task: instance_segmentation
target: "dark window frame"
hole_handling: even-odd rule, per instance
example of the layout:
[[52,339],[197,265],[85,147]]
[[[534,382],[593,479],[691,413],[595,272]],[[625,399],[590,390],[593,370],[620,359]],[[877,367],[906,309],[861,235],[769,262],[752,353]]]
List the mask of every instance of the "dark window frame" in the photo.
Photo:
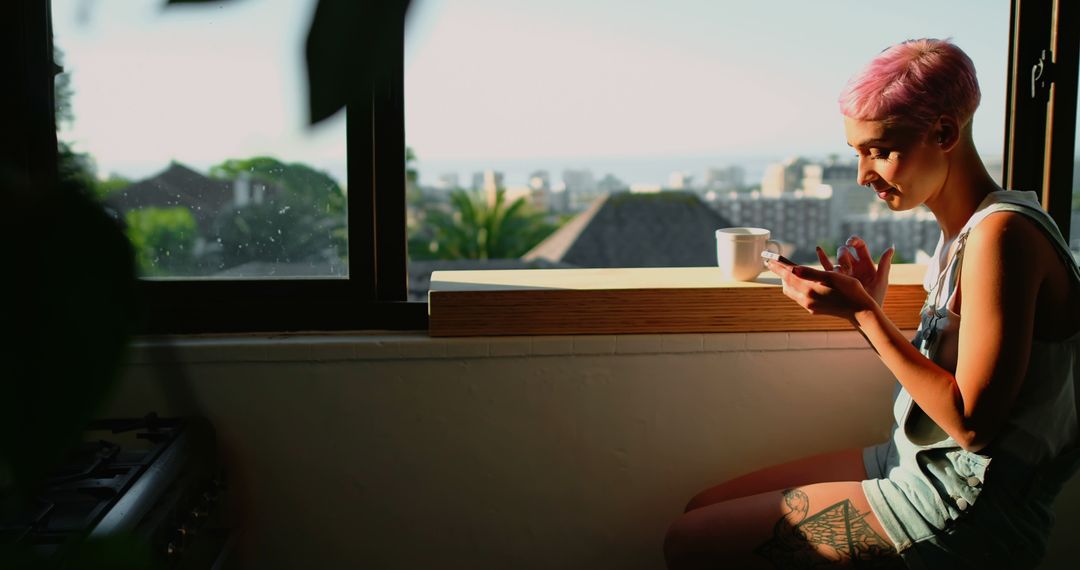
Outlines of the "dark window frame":
[[[1051,214],[1065,238],[1069,238],[1077,104],[1078,54],[1080,47],[1080,8],[1074,0],[1013,0],[1011,8],[1005,135],[1004,188],[1020,190],[1033,190],[1040,193],[1043,207]],[[1033,97],[1033,68],[1044,58],[1044,72],[1050,80],[1045,88],[1037,88]]]
[[[407,302],[407,272],[405,214],[405,149],[403,95],[404,13],[392,13],[375,25],[396,31],[389,53],[391,73],[375,78],[370,94],[349,102],[346,143],[349,178],[348,222],[349,232],[349,277],[344,279],[184,280],[143,281],[140,289],[147,312],[142,332],[153,334],[383,329],[388,330],[419,330],[427,328],[426,303]],[[1078,7],[1069,0],[1013,0],[1010,15],[1004,178],[1006,188],[1041,190],[1044,204],[1067,235],[1076,120]],[[50,186],[56,176],[56,127],[53,112],[53,74],[50,2],[16,2],[0,9],[12,30],[4,30],[13,57],[6,77],[12,77],[15,88],[3,91],[3,111],[13,128],[1,148],[3,162],[31,181],[30,187]],[[1053,50],[1053,87],[1046,103],[1030,97],[1030,71],[1042,49]]]
[[407,302],[406,230],[405,223],[405,154],[403,102],[404,12],[375,11],[389,21],[376,24],[398,33],[386,35],[385,53],[394,60],[389,73],[372,77],[371,91],[347,103],[346,147],[349,188],[347,207],[349,274],[347,278],[297,279],[142,281],[148,312],[145,330],[148,334],[218,332],[272,332],[314,330],[384,329],[389,330],[427,330],[427,304]]

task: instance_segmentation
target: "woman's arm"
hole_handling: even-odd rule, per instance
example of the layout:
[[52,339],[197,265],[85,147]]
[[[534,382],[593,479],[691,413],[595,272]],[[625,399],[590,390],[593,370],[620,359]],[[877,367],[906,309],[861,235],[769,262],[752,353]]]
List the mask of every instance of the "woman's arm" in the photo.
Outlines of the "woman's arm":
[[993,438],[1009,413],[1022,385],[1027,368],[1034,334],[1036,308],[1040,287],[1052,265],[1060,262],[1052,247],[1035,223],[1022,214],[999,212],[989,216],[969,234],[960,281],[962,295],[960,311],[961,317],[956,374],[958,387],[964,396],[964,414],[974,435],[973,445],[982,448]]
[[1038,287],[1043,275],[1035,244],[1043,245],[1037,229],[1019,214],[992,214],[971,232],[967,242],[961,278],[962,299],[957,368],[953,375],[917,351],[855,278],[805,267],[790,268],[769,265],[783,280],[785,293],[813,313],[836,315],[850,320],[865,336],[886,365],[930,418],[967,451],[978,451],[993,439],[1011,408],[1023,380],[1029,357]]

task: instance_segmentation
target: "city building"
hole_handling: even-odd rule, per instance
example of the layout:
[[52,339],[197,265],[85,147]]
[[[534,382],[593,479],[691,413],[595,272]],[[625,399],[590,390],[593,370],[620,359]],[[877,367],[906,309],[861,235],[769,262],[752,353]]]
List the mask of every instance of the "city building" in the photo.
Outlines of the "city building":
[[799,263],[813,263],[817,261],[815,246],[829,242],[836,234],[830,232],[832,199],[791,193],[770,197],[758,192],[744,193],[731,192],[726,195],[721,195],[710,205],[733,226],[761,227],[770,230],[772,238],[785,244],[784,255]]
[[710,168],[706,170],[703,179],[702,190],[707,191],[723,192],[739,190],[745,187],[745,170],[739,166],[732,165],[727,167],[717,168]]
[[693,188],[693,177],[686,172],[678,171],[672,171],[669,176],[667,188],[674,190],[689,190]]
[[479,172],[474,172],[472,176],[470,188],[475,191],[492,192],[494,188],[503,187],[503,173],[498,171],[489,169]]
[[488,205],[494,205],[498,189],[504,188],[504,176],[502,172],[489,169],[481,172],[473,173],[471,189],[483,193],[485,201]]
[[547,197],[547,207],[548,211],[554,214],[563,214],[570,211],[569,193],[566,190],[566,185],[561,182],[554,185]]
[[612,174],[608,173],[597,183],[597,188],[600,193],[614,193],[624,191],[629,189],[629,185],[624,182]]
[[538,170],[530,174],[528,179],[529,197],[530,202],[540,211],[550,211],[552,208],[552,190],[550,182],[550,176],[547,170]]
[[661,185],[655,184],[640,183],[630,184],[629,191],[632,193],[638,194],[655,193],[661,192],[665,189]]
[[528,184],[532,189],[537,190],[550,191],[551,188],[549,172],[545,170],[539,170],[529,174]]
[[762,179],[761,192],[765,197],[778,197],[785,193],[792,192],[801,187],[804,174],[803,169],[809,162],[801,157],[791,157],[780,163],[773,163],[767,166]]
[[458,174],[453,172],[451,173],[445,173],[438,176],[434,185],[435,189],[446,191],[456,189],[460,187],[460,182]]
[[896,262],[915,262],[921,255],[932,255],[940,236],[940,227],[931,212],[922,207],[906,215],[889,214],[885,215],[876,215],[872,214],[848,216],[841,223],[841,236],[857,235],[864,239],[873,256],[877,256],[890,246],[896,246]]
[[571,211],[580,211],[585,209],[597,198],[601,195],[599,191],[593,174],[590,169],[565,169],[562,174],[562,181],[567,194],[568,206]]
[[534,190],[529,186],[509,186],[504,189],[504,200],[506,204],[511,204],[519,199],[524,199],[527,204],[539,209],[546,209],[546,202],[542,192],[538,192]]
[[784,166],[780,163],[771,163],[766,168],[763,174],[761,182],[761,193],[766,196],[775,198],[783,194],[785,177],[784,174]]

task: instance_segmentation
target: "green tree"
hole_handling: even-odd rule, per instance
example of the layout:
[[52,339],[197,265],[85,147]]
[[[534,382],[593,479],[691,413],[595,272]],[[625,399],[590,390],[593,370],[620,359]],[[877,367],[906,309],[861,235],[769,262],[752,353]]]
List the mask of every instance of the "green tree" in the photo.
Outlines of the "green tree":
[[124,189],[131,184],[131,180],[113,173],[110,177],[104,180],[95,180],[93,190],[96,197],[100,200],[104,200],[114,193]]
[[260,181],[276,186],[290,195],[308,202],[311,209],[329,216],[336,215],[344,216],[346,209],[346,194],[337,181],[327,174],[302,163],[285,163],[275,158],[266,156],[260,156],[244,159],[231,159],[209,168],[209,175],[216,178],[234,180],[246,175],[253,181]]
[[147,207],[128,211],[125,216],[128,238],[134,249],[137,267],[141,276],[162,276],[191,275],[195,268],[196,262],[194,249],[197,235],[196,223],[190,210],[184,207],[162,208]]
[[222,246],[221,261],[224,267],[230,267],[253,261],[284,263],[319,261],[339,261],[343,264],[345,238],[344,233],[344,220],[342,216],[328,216],[311,208],[309,204],[294,196],[285,195],[272,200],[222,212],[215,221],[214,230]]
[[423,196],[418,183],[418,171],[415,165],[416,156],[412,148],[406,147],[405,155],[406,167],[406,185],[405,189],[406,203],[408,207],[418,207],[422,206]]
[[[98,180],[97,176],[98,172],[96,163],[91,155],[75,151],[74,143],[58,140],[58,175],[60,180],[74,183],[75,187],[82,188],[99,201],[102,201],[112,193],[125,187],[130,184],[130,180],[114,175],[104,181]],[[68,126],[74,121],[71,99],[73,94],[69,72],[56,73],[54,84],[54,110],[57,127]],[[54,59],[59,67],[63,69],[64,55],[62,50],[54,45]]]
[[[97,168],[93,159],[89,154],[77,152],[73,144],[62,140],[58,140],[58,176],[61,181],[74,182],[73,186],[85,189],[93,193],[97,182],[96,177]],[[70,83],[70,75],[66,72],[62,72],[55,75],[54,82],[54,115],[58,128],[72,123],[74,119],[71,104],[71,99],[73,92]],[[53,49],[54,62],[62,69],[64,61],[64,55],[62,50],[54,44]]]
[[557,226],[546,221],[542,213],[532,210],[522,197],[507,205],[504,190],[497,190],[494,204],[488,204],[479,194],[471,194],[459,189],[450,193],[450,212],[432,208],[426,211],[426,225],[409,239],[409,255],[414,259],[499,259],[520,257],[553,232]]
[[283,263],[322,261],[344,263],[347,256],[346,193],[332,176],[301,163],[286,163],[272,157],[262,156],[244,159],[232,159],[210,168],[209,176],[235,181],[245,176],[253,184],[262,183],[267,185],[264,201],[224,211],[215,219],[214,232],[222,248],[222,265],[229,267],[252,261]]
[[96,174],[97,170],[95,160],[88,154],[75,151],[73,144],[58,140],[58,176],[61,181],[72,182],[76,186],[94,195],[97,182]]

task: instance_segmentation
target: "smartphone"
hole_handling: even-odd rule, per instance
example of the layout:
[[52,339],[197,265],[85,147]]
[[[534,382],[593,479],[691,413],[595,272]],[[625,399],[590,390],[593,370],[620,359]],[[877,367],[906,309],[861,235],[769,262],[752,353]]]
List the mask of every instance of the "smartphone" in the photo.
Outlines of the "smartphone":
[[787,258],[777,253],[770,251],[766,250],[761,252],[761,257],[765,259],[777,261],[778,262],[789,266],[793,266],[798,265]]

